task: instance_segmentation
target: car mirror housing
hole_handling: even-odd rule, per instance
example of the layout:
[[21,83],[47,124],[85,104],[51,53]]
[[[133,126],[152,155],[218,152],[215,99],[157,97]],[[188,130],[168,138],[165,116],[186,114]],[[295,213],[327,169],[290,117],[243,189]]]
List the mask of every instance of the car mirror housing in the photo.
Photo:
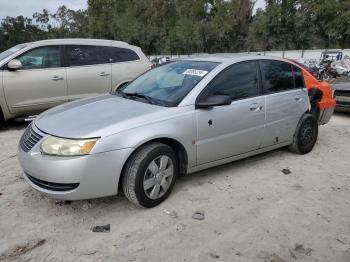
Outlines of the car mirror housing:
[[228,95],[214,95],[212,96],[207,97],[203,99],[202,99],[196,103],[196,108],[202,109],[206,109],[211,108],[215,106],[221,106],[230,105],[232,100],[231,99]]
[[10,70],[18,70],[22,68],[23,66],[20,60],[16,59],[11,60],[8,64],[7,67]]

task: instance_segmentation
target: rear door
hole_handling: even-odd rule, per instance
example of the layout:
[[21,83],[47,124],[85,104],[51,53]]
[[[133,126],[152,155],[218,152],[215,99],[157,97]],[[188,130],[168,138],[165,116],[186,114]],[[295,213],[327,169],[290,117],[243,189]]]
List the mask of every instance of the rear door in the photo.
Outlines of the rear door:
[[260,95],[259,87],[257,62],[252,61],[235,64],[226,69],[217,76],[213,80],[204,90],[200,96],[223,95],[229,95],[232,100],[232,105],[215,107],[211,109],[196,109],[197,125],[197,164],[202,164],[259,149],[263,135],[265,115],[265,97]]
[[301,116],[308,110],[309,106],[307,91],[304,84],[301,70],[289,63],[283,61],[271,60],[262,60],[259,62],[260,66],[263,88],[266,100],[266,118],[264,136],[261,147],[264,147],[289,141],[292,139],[298,122]]
[[135,51],[128,48],[114,47],[113,46],[109,48],[109,57],[112,64],[112,85],[113,89],[117,88],[122,84],[126,83],[132,80],[146,71],[151,68],[150,63],[147,59],[142,59]]
[[68,95],[70,100],[73,100],[93,96],[104,93],[107,93],[111,91],[111,65],[108,60],[108,47],[88,45],[67,45],[65,48],[67,68]]
[[6,99],[10,112],[16,114],[28,114],[40,112],[51,107],[55,106],[67,101],[67,92],[66,69],[62,67],[62,47],[58,46],[44,46],[32,49],[16,57],[16,59],[20,60],[23,66],[20,70],[12,71],[5,68],[3,72],[3,85]]

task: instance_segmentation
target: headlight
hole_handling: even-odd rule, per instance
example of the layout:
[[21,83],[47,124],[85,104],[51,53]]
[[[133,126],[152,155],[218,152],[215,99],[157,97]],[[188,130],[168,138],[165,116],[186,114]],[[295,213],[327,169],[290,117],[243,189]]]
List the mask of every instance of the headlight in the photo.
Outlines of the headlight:
[[92,150],[98,139],[86,139],[80,140],[60,138],[58,137],[50,136],[44,140],[41,144],[41,149],[42,153],[50,155],[63,156],[76,156],[89,154],[91,150]]

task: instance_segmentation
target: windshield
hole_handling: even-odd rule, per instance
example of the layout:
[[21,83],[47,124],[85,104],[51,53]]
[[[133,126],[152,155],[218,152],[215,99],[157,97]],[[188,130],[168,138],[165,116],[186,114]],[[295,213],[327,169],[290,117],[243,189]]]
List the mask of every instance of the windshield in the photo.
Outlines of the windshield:
[[142,75],[129,84],[121,91],[116,93],[124,97],[169,107],[178,105],[182,100],[206,75],[218,65],[218,63],[201,61],[178,61],[176,62],[172,62],[151,70]]
[[11,55],[20,50],[26,47],[28,45],[22,44],[18,44],[20,45],[17,45],[7,50],[4,50],[6,51],[0,53],[0,61]]

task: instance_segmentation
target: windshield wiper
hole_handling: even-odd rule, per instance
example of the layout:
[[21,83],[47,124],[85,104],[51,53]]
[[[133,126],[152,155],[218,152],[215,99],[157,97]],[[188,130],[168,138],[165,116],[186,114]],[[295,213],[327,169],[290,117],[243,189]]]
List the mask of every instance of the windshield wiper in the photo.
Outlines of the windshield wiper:
[[124,92],[120,90],[117,90],[110,93],[113,95],[119,95],[123,97],[125,97]]
[[141,98],[146,100],[151,104],[156,104],[155,100],[152,97],[145,95],[144,94],[135,92],[136,93],[127,93],[121,92],[124,97],[134,97]]

